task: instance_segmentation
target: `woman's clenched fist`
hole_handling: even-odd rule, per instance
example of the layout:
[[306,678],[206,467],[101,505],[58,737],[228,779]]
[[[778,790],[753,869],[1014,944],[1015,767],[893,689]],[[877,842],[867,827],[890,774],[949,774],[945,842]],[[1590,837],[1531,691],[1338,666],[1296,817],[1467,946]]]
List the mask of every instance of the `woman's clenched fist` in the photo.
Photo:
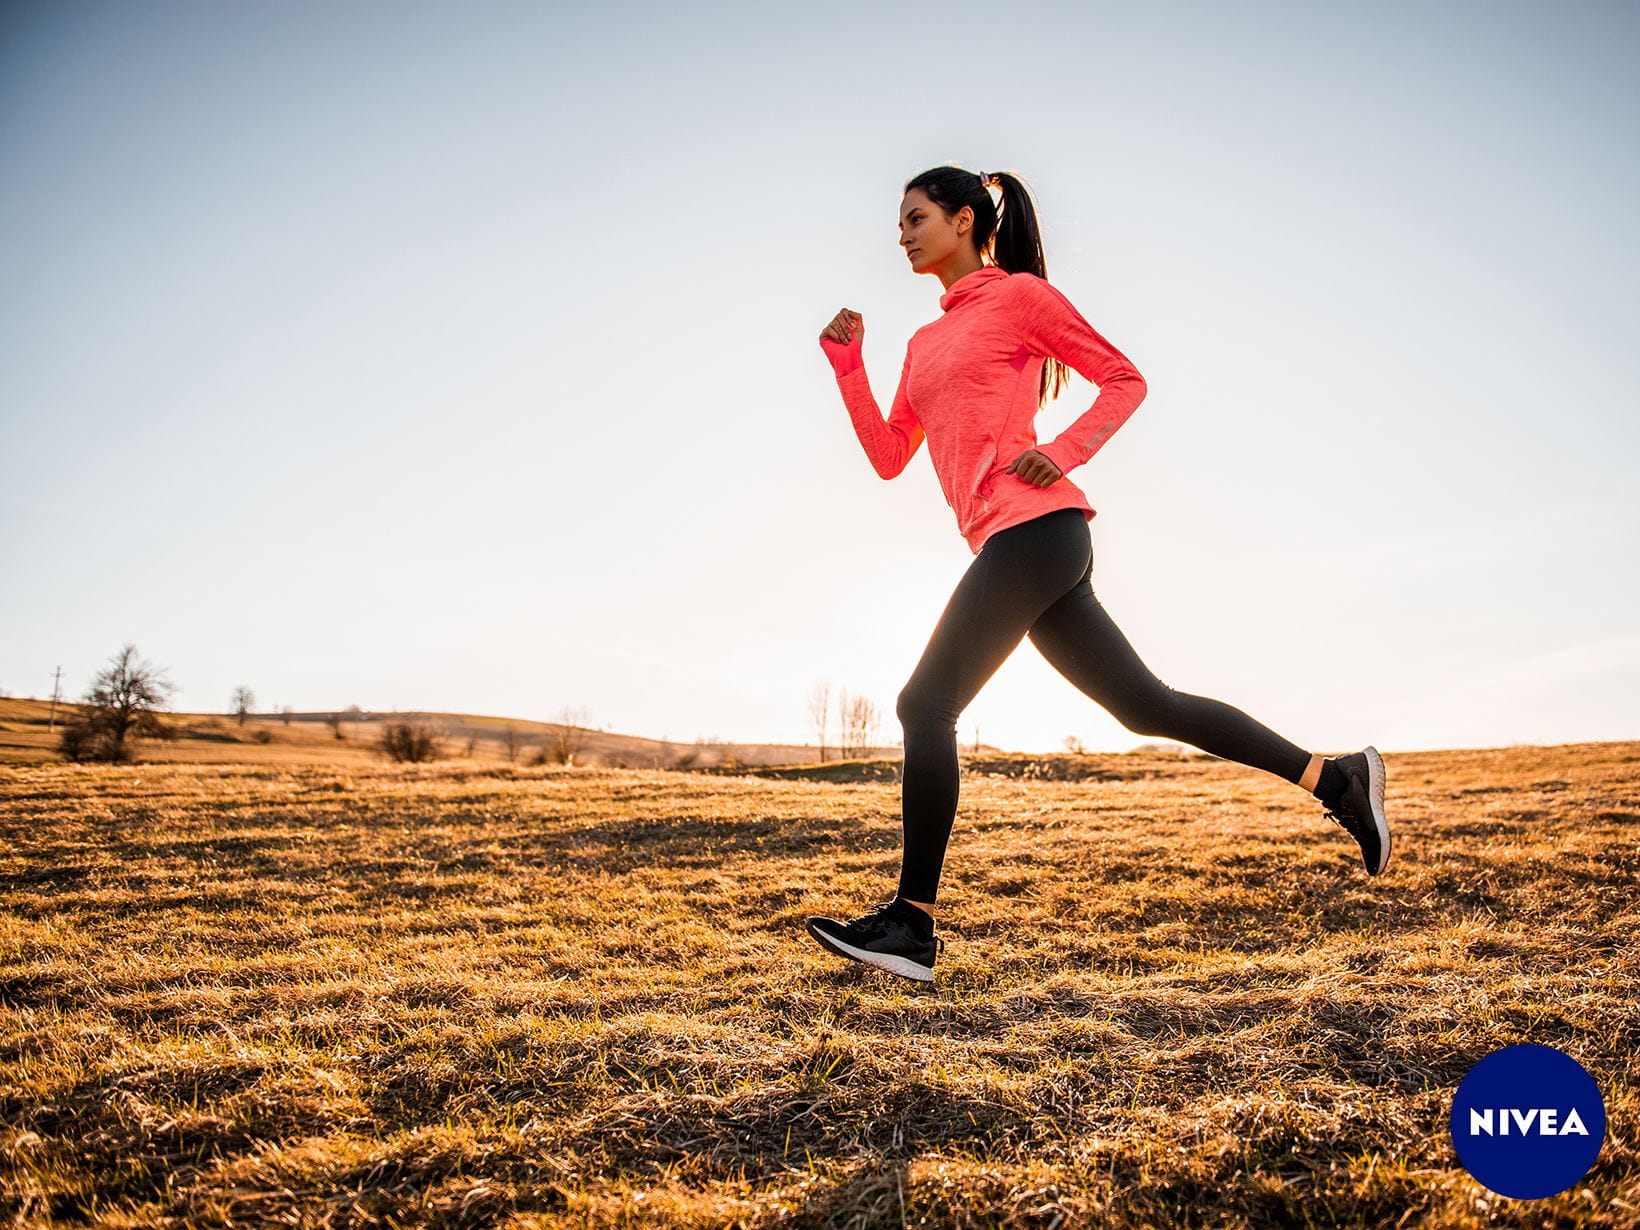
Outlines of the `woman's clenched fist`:
[[864,333],[863,315],[843,307],[819,334],[819,341],[822,349],[839,377],[860,367],[862,363],[861,351]]

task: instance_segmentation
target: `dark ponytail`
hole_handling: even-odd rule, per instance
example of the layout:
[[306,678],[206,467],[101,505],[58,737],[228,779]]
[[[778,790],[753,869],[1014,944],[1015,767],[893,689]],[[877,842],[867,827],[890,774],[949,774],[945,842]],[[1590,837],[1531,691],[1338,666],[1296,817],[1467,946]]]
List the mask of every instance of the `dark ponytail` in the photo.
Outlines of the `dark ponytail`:
[[[1046,269],[1035,207],[1026,185],[1012,173],[1000,172],[985,176],[953,166],[941,166],[922,172],[906,183],[904,191],[920,189],[950,218],[964,206],[972,208],[975,220],[971,235],[982,261],[989,254],[993,263],[1008,273],[1028,272],[1046,280]],[[1066,364],[1050,357],[1044,363],[1039,391],[1039,408],[1058,394],[1069,382]],[[1000,213],[985,185],[988,181],[1000,190],[1002,199]]]

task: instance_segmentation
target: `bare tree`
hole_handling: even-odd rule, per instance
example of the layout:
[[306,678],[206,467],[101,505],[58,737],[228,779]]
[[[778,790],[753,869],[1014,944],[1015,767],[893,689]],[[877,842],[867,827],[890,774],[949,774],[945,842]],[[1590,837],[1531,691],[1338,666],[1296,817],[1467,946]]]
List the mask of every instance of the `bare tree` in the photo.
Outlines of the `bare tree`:
[[1068,752],[1074,754],[1083,754],[1085,750],[1084,744],[1079,736],[1073,735],[1065,737],[1064,744]]
[[342,722],[343,718],[341,713],[332,712],[328,717],[326,721],[332,730],[335,738],[338,740],[345,740]]
[[176,734],[158,718],[175,687],[159,668],[139,660],[135,644],[127,644],[93,680],[83,699],[89,708],[66,723],[60,736],[60,750],[72,760],[128,761],[132,757],[129,741],[137,737],[174,738]]
[[881,741],[881,730],[884,720],[882,710],[876,702],[861,697],[857,704],[857,724],[862,736],[862,753],[868,753],[875,749]]
[[829,715],[831,696],[831,686],[829,680],[820,680],[813,685],[808,695],[808,712],[811,728],[817,735],[819,759],[822,764],[827,758],[827,737],[829,726]]
[[503,741],[508,761],[514,763],[521,745],[521,738],[516,727],[510,724],[505,729]]
[[844,755],[852,757],[865,756],[876,744],[881,721],[881,715],[878,706],[866,696],[851,696],[845,692],[840,695],[839,718],[841,725],[841,739]]
[[248,686],[240,685],[233,693],[231,703],[231,711],[237,715],[239,726],[243,726],[247,716],[257,702],[253,692]]
[[578,709],[565,706],[560,715],[560,723],[547,735],[544,746],[549,758],[555,763],[567,765],[574,763],[574,757],[584,747],[590,714],[584,706]]

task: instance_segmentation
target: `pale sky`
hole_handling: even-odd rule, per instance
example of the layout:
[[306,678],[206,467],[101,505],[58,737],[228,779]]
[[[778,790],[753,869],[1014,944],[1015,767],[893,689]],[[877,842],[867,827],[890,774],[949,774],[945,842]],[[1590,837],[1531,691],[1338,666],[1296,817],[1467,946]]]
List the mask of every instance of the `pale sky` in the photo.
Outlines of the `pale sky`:
[[[867,372],[886,411],[910,332],[938,315],[939,281],[910,274],[895,238],[904,180],[938,163],[1019,172],[1037,193],[1050,279],[1147,378],[1147,401],[1073,479],[1095,506],[1093,588],[1151,668],[1174,687],[1234,703],[1311,750],[1411,749],[1640,738],[1636,454],[1640,439],[1640,9],[1631,4],[1388,3],[869,5],[11,3],[0,17],[0,689],[44,697],[59,664],[71,699],[127,640],[177,682],[176,708],[222,711],[242,683],[266,706],[434,709],[546,719],[583,705],[599,727],[674,740],[811,741],[803,697],[817,678],[876,700],[896,741],[895,700],[971,556],[923,451],[893,483],[877,478],[857,440],[815,336],[841,305],[865,314]],[[1017,750],[1124,749],[1143,742],[1055,673],[1026,641],[962,716],[958,735]],[[1087,407],[1096,390],[1081,379],[1037,418],[1045,442]]]

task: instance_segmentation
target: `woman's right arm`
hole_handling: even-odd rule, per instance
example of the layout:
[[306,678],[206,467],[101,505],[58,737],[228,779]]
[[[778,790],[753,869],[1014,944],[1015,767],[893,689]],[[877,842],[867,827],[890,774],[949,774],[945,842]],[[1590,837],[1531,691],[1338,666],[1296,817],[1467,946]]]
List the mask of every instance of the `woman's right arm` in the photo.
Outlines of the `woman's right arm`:
[[836,375],[838,385],[860,441],[876,472],[886,480],[901,474],[923,441],[924,432],[909,404],[908,389],[911,357],[909,344],[898,385],[886,423],[872,393],[862,360],[864,324],[860,315],[843,308],[820,335],[820,344]]

